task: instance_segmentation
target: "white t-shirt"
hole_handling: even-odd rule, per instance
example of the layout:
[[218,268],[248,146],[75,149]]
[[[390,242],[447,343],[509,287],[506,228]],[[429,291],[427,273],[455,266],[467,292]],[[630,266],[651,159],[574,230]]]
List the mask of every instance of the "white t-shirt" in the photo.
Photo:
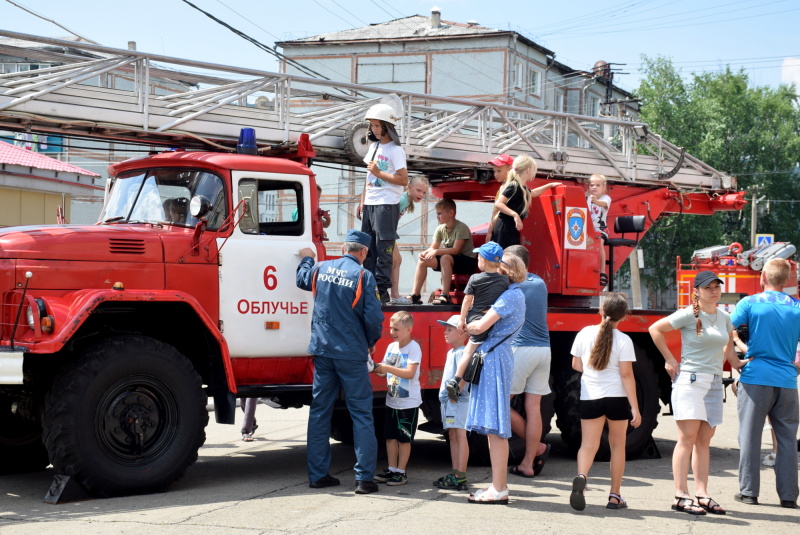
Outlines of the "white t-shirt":
[[[393,175],[400,169],[407,168],[405,151],[393,141],[385,144],[372,143],[364,159],[365,164],[375,160],[380,171]],[[378,178],[371,173],[367,172],[365,188],[365,205],[371,205],[398,204],[405,187],[399,185],[395,185]],[[379,146],[376,154],[375,152],[376,144]]]
[[622,383],[619,366],[619,362],[636,362],[635,354],[631,338],[618,330],[614,328],[612,347],[608,364],[604,370],[598,371],[589,365],[590,355],[599,331],[599,325],[593,325],[582,329],[576,337],[571,350],[572,356],[581,358],[584,369],[581,380],[581,400],[593,400],[608,397],[627,397]]
[[591,202],[587,196],[587,205],[589,209],[595,230],[597,231],[601,231],[600,226],[600,220],[608,224],[606,217],[611,204],[611,198],[607,195],[602,195],[597,201],[606,203],[606,208],[603,208]]
[[393,342],[388,346],[383,360],[384,364],[400,368],[407,368],[414,363],[418,364],[414,377],[410,379],[399,378],[387,372],[387,387],[386,405],[391,408],[398,409],[407,409],[419,407],[421,403],[421,395],[419,379],[420,371],[419,365],[422,357],[421,349],[417,342],[412,340],[404,347],[400,348],[398,342]]

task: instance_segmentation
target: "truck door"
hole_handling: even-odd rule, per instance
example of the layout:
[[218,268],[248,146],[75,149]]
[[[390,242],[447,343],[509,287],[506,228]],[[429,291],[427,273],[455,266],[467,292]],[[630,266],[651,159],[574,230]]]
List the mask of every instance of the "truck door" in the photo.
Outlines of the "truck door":
[[[219,272],[220,280],[220,317],[224,334],[232,357],[305,356],[309,339],[313,301],[311,294],[296,288],[295,272],[300,259],[296,253],[303,247],[314,247],[310,225],[309,176],[232,171],[234,208],[246,196],[255,201],[255,210],[244,217],[226,243],[220,238],[217,245],[222,248]],[[242,214],[241,207],[236,217]]]

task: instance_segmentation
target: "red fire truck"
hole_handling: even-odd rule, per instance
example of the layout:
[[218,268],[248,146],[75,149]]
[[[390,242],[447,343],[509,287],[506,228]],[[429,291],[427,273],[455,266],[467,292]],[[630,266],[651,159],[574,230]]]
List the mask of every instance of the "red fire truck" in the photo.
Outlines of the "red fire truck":
[[766,262],[773,258],[789,259],[792,271],[789,277],[789,283],[783,291],[794,296],[798,296],[797,277],[797,263],[791,259],[796,251],[795,246],[787,242],[775,242],[744,250],[741,244],[735,242],[729,245],[717,245],[693,251],[690,263],[683,264],[678,256],[676,262],[676,283],[678,290],[678,308],[688,306],[691,302],[692,285],[694,278],[699,271],[708,270],[714,271],[723,281],[723,291],[719,306],[730,313],[740,299],[745,296],[760,293],[762,289],[760,283],[761,270]]
[[[0,119],[5,128],[76,135],[108,141],[140,141],[161,148],[183,145],[187,150],[167,150],[112,165],[103,211],[97,225],[28,226],[0,230],[0,287],[2,322],[0,345],[0,470],[36,469],[51,463],[57,472],[71,476],[91,492],[104,496],[164,490],[195,461],[205,436],[207,398],[214,397],[216,422],[234,424],[237,397],[268,397],[285,408],[309,404],[314,361],[306,352],[313,298],[293,284],[301,247],[316,247],[320,261],[327,257],[312,160],[363,165],[361,133],[343,127],[356,121],[377,98],[337,97],[314,87],[322,81],[242,69],[234,72],[260,77],[248,85],[237,80],[214,95],[212,89],[157,99],[144,93],[63,83],[65,66],[16,74],[14,95],[0,92]],[[543,278],[548,286],[554,396],[543,407],[546,434],[554,411],[563,437],[573,449],[581,442],[578,409],[579,377],[571,368],[569,350],[576,331],[599,320],[591,300],[600,294],[599,273],[617,271],[633,246],[664,213],[710,214],[743,208],[735,179],[711,168],[653,134],[642,123],[614,118],[595,118],[454,99],[435,110],[435,96],[399,92],[406,126],[402,133],[411,172],[427,172],[436,196],[477,202],[493,198],[498,184],[489,180],[488,156],[501,150],[535,153],[540,172],[532,188],[556,178],[562,184],[534,200],[521,237],[531,253],[530,270]],[[646,328],[670,311],[636,310],[620,326],[636,343],[635,375],[643,423],[628,434],[629,455],[656,454],[651,437],[662,401],[669,400],[669,381]],[[455,312],[455,306],[408,306],[415,318],[414,335],[422,347],[423,414],[434,427],[440,418],[437,395],[446,349],[438,320]],[[594,171],[607,174],[611,199],[606,246],[588,218],[584,182]],[[69,42],[92,52],[126,58],[96,69],[120,69],[146,84],[154,61],[165,57]],[[235,89],[251,96],[257,87],[271,87],[282,100],[265,110],[232,104]],[[244,154],[234,154],[233,122],[255,127],[260,136]],[[332,436],[346,441],[353,432],[344,408],[334,415]],[[338,94],[388,94],[372,87],[337,84]],[[590,130],[590,123],[609,127],[622,141],[617,146]],[[375,377],[376,404],[381,405],[386,383]],[[431,143],[431,123],[441,126],[443,138]],[[600,266],[600,248],[605,246],[610,266]],[[23,35],[24,39],[59,44],[58,40]],[[199,120],[198,103],[209,108]],[[91,67],[76,65],[84,77]],[[399,308],[385,307],[387,317]],[[172,58],[178,66],[194,65]]]

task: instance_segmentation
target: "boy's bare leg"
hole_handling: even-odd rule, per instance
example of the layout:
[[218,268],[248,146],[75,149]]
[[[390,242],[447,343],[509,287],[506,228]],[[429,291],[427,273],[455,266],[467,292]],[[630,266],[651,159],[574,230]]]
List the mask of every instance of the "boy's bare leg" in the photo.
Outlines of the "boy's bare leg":
[[466,472],[467,468],[469,453],[469,447],[467,439],[467,433],[465,429],[459,429],[455,428],[450,430],[451,448],[451,454],[453,462],[453,469],[460,472]]
[[386,441],[387,457],[387,462],[389,467],[397,468],[399,460],[399,442],[395,439],[389,439]]
[[411,443],[401,443],[395,440],[395,443],[399,445],[399,449],[398,464],[395,466],[399,469],[405,471],[408,461],[410,457],[411,449]]
[[426,280],[429,267],[435,267],[435,258],[432,260],[419,260],[416,267],[414,283],[412,293],[412,295],[420,295],[421,289]]
[[440,258],[440,266],[442,291],[442,295],[449,295],[451,283],[452,278],[454,261],[453,256],[449,255],[442,255]]

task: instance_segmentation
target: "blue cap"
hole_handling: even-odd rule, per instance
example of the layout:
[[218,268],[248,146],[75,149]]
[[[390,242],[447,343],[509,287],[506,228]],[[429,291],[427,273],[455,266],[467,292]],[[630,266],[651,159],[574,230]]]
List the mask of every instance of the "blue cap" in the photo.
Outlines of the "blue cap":
[[484,259],[493,262],[502,262],[503,253],[503,249],[498,243],[491,241],[484,244],[480,247],[473,250],[473,252],[479,253]]
[[367,247],[369,247],[371,243],[371,236],[368,234],[354,229],[350,229],[346,236],[345,242],[359,243]]

